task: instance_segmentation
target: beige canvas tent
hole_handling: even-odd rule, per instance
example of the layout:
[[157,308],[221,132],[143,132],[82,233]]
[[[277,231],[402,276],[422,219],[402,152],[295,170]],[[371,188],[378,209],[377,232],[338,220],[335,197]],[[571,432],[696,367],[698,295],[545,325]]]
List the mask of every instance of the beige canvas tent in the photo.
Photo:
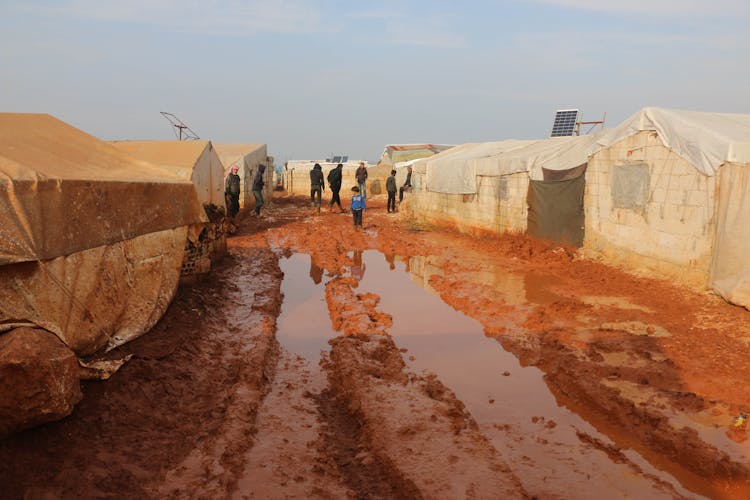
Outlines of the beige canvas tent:
[[211,142],[206,140],[182,141],[115,141],[111,144],[135,158],[166,168],[181,178],[192,182],[197,193],[198,199],[202,204],[212,204],[220,207],[224,207],[224,167]]
[[242,208],[254,206],[252,191],[252,181],[259,165],[263,164],[267,166],[264,173],[265,183],[263,195],[266,202],[270,199],[274,186],[273,177],[274,173],[273,158],[267,155],[267,146],[263,144],[241,143],[213,143],[224,169],[224,177],[228,174],[233,165],[237,165],[239,169],[238,174],[241,179],[240,206]]
[[149,163],[137,160],[118,149],[48,115],[0,113],[0,333],[21,324],[37,325],[54,333],[78,354],[89,354],[103,347],[121,344],[149,330],[165,311],[177,287],[188,226],[206,219],[192,184]]
[[697,286],[708,286],[732,302],[750,307],[750,267],[745,256],[750,254],[750,186],[747,179],[750,156],[750,115],[711,113],[645,108],[615,128],[585,136],[463,145],[415,163],[413,181],[416,191],[409,202],[415,215],[431,222],[448,224],[463,230],[522,231],[545,227],[545,221],[534,220],[550,213],[552,229],[560,225],[561,188],[566,181],[572,189],[562,189],[575,202],[567,214],[579,227],[584,251],[632,269],[652,271]]
[[114,141],[113,145],[138,159],[147,161],[192,182],[198,198],[205,208],[208,219],[205,223],[190,227],[181,273],[183,281],[189,281],[209,272],[213,263],[226,254],[226,233],[223,225],[225,212],[223,166],[211,142],[205,140],[175,141]]

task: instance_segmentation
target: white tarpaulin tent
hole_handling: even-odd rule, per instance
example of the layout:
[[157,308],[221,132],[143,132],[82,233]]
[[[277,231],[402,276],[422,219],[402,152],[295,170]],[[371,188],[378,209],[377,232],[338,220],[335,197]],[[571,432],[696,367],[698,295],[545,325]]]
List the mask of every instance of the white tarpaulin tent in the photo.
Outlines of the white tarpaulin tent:
[[569,137],[559,137],[536,141],[510,140],[486,143],[473,143],[461,145],[416,163],[426,171],[426,187],[428,191],[455,194],[473,194],[477,192],[476,176],[500,176],[526,171],[532,180],[543,180],[542,169],[553,170],[566,170],[585,164],[591,155],[636,133],[646,130],[656,131],[664,145],[688,161],[704,175],[713,176],[722,163],[745,163],[750,161],[750,120],[747,115],[720,113],[706,113],[656,108],[644,108],[616,127],[588,135]]
[[687,162],[702,176],[713,177],[720,174],[715,206],[708,206],[703,209],[717,214],[715,233],[710,236],[711,258],[710,283],[712,288],[732,302],[750,307],[750,230],[750,166],[750,115],[698,112],[645,107],[616,127],[585,136],[553,138],[535,141],[510,140],[491,143],[465,144],[415,163],[414,170],[425,174],[427,191],[449,194],[474,194],[478,192],[478,177],[500,177],[525,171],[532,181],[544,180],[544,172],[571,170],[588,163],[591,157],[631,137],[644,132],[653,132],[663,146]]

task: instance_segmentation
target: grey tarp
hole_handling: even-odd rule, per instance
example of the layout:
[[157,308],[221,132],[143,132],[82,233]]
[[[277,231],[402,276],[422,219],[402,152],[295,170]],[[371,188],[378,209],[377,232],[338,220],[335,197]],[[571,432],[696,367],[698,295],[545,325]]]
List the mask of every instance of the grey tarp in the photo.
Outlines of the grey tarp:
[[584,235],[584,219],[583,196],[585,184],[585,175],[573,179],[558,181],[530,181],[528,195],[528,233],[534,237],[551,240],[580,247],[583,243]]

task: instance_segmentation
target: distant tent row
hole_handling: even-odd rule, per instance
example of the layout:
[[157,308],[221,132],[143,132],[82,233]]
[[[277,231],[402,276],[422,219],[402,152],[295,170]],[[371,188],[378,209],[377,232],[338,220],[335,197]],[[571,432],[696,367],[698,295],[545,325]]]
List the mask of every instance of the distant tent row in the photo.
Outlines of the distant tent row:
[[[52,332],[80,356],[122,344],[148,331],[163,314],[172,299],[186,264],[207,262],[203,249],[210,240],[212,251],[221,251],[223,232],[220,227],[224,203],[224,167],[210,141],[142,141],[104,142],[48,115],[0,113],[0,335],[19,326],[37,326]],[[194,255],[187,255],[190,248],[200,250]]]
[[461,145],[415,163],[413,177],[415,192],[409,203],[416,217],[435,223],[448,223],[467,231],[522,231],[540,237],[583,247],[585,253],[638,270],[649,270],[696,286],[709,286],[729,301],[750,308],[750,168],[750,115],[711,113],[645,108],[618,126],[591,135],[533,140],[511,140]]

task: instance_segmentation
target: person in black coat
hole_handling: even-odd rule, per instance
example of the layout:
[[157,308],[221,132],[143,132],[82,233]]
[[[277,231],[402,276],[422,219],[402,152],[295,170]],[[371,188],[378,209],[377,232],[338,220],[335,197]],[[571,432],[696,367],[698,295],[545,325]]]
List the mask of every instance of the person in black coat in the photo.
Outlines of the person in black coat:
[[335,168],[330,171],[327,177],[332,196],[328,207],[332,209],[334,204],[337,204],[339,208],[342,212],[345,211],[342,206],[339,193],[342,185],[342,174],[343,166],[340,162]]
[[324,178],[321,166],[317,162],[310,172],[311,196],[311,208],[317,208],[318,213],[320,210],[322,199],[322,191],[325,190]]
[[260,163],[256,172],[253,180],[252,189],[253,194],[255,198],[256,203],[255,208],[255,213],[257,217],[259,217],[261,208],[264,203],[262,192],[264,185],[264,181],[263,177],[266,166]]

